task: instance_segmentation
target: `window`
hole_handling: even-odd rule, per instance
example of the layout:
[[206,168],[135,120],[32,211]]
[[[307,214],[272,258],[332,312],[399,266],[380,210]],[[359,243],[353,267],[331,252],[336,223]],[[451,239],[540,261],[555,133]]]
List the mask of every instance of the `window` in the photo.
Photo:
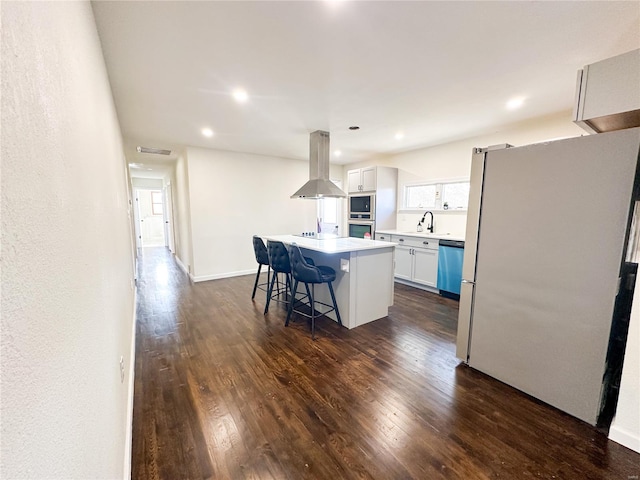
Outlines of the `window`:
[[152,207],[152,215],[163,215],[163,205],[162,192],[158,191],[151,191]]
[[446,183],[442,184],[442,209],[459,210],[466,210],[468,205],[469,192],[470,186],[470,182],[458,182],[454,183]]
[[470,184],[468,181],[449,182],[443,181],[442,182],[426,183],[422,184],[406,185],[404,189],[404,209],[429,210],[466,210],[468,205],[469,190]]
[[405,208],[430,209],[436,209],[436,187],[435,183],[430,185],[414,185],[405,187]]

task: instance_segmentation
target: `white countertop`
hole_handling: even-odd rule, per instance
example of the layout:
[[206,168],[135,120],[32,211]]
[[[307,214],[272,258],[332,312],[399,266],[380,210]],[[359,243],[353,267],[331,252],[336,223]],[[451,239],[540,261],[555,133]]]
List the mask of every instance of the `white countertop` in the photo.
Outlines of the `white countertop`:
[[387,230],[376,230],[376,233],[389,234],[387,235],[409,236],[421,238],[441,239],[446,240],[461,241],[465,240],[464,236],[454,235],[447,233],[432,233],[424,231],[423,232],[411,231]]
[[397,244],[385,241],[372,240],[349,237],[330,239],[323,239],[321,240],[310,237],[305,237],[293,235],[268,235],[260,237],[266,240],[282,241],[285,245],[294,243],[303,248],[325,253],[341,253],[377,249],[394,247]]

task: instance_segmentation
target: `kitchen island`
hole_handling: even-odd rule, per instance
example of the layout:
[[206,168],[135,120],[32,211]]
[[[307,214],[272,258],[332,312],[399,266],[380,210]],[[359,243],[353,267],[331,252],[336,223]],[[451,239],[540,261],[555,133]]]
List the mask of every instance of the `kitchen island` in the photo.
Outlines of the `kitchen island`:
[[[264,235],[262,239],[280,241],[287,245],[295,243],[300,247],[304,256],[312,258],[317,265],[323,265],[333,268],[336,272],[336,280],[332,282],[343,325],[350,329],[387,316],[389,306],[393,305],[394,285],[394,252],[395,244],[390,242],[355,238],[338,238],[318,239],[311,237],[288,235]],[[330,296],[327,288],[316,288],[317,300],[331,304]],[[333,311],[327,316],[337,321]],[[304,289],[299,286],[299,291]]]

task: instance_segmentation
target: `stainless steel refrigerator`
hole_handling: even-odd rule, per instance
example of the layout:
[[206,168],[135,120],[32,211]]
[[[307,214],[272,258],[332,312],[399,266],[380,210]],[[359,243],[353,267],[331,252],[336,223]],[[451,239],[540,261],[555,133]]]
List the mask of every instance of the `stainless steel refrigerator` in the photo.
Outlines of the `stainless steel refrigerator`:
[[[474,150],[462,280],[456,355],[470,366],[587,422],[595,426],[602,415],[603,407],[616,385],[606,379],[612,375],[613,362],[622,362],[620,348],[624,349],[627,333],[617,323],[613,310],[625,312],[627,307],[616,306],[619,290],[629,286],[619,278],[625,266],[633,206],[637,196],[636,178],[640,143],[640,127],[620,131],[513,148],[506,146]],[[622,332],[623,342],[615,343],[611,330]]]

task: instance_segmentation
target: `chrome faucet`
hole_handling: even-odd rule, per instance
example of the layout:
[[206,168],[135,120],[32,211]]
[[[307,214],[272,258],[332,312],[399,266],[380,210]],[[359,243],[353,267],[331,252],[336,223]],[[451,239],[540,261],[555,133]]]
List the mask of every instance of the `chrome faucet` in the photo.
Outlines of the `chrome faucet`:
[[433,234],[434,229],[434,225],[433,214],[431,211],[426,211],[423,216],[421,220],[418,223],[417,227],[417,231],[419,232],[423,231],[423,224],[428,213],[431,216],[429,225],[426,227],[429,232]]

